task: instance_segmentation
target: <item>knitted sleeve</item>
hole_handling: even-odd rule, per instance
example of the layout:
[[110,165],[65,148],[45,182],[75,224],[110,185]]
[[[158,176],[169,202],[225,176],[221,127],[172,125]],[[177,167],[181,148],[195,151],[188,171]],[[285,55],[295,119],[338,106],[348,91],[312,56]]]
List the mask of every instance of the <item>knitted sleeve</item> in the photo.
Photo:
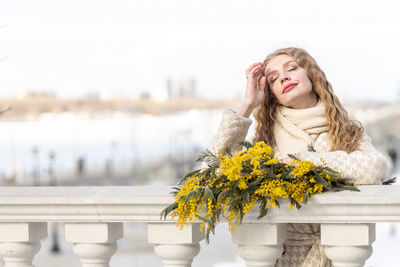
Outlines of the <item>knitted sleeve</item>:
[[242,150],[242,146],[238,144],[245,140],[248,130],[252,122],[252,120],[248,118],[241,116],[231,109],[225,109],[223,113],[222,119],[217,133],[213,139],[209,148],[210,151],[217,155],[221,153],[222,154],[226,154],[228,150],[232,153]]
[[364,134],[358,150],[348,153],[344,151],[318,152],[319,151],[329,151],[331,144],[328,134],[322,135],[316,140],[315,146],[316,152],[303,151],[299,153],[300,159],[312,161],[316,164],[322,164],[321,157],[329,167],[339,172],[342,178],[346,181],[356,185],[379,184],[389,175],[389,163],[387,159],[373,147],[370,137]]

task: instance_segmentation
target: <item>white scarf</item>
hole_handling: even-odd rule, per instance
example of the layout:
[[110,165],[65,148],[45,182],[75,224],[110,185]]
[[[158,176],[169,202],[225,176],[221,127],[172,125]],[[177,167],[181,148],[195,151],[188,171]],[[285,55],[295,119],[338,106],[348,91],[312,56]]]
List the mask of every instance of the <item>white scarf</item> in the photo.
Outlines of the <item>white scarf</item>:
[[276,121],[274,125],[274,134],[276,142],[276,149],[283,159],[288,155],[307,150],[307,145],[313,145],[319,134],[328,131],[328,122],[325,116],[325,106],[320,100],[315,107],[303,109],[294,109],[282,106],[277,109]]

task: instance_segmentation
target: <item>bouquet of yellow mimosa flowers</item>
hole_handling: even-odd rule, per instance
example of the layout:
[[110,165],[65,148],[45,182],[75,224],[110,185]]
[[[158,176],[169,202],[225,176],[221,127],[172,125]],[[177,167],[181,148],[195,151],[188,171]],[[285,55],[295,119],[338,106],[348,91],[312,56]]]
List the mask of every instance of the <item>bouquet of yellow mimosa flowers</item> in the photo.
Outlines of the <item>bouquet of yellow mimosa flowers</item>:
[[286,164],[273,157],[273,149],[264,142],[258,142],[253,145],[247,142],[241,142],[246,149],[232,155],[229,153],[216,155],[207,150],[197,159],[209,163],[207,168],[195,170],[185,175],[172,193],[175,197],[175,202],[162,211],[161,216],[165,219],[168,214],[177,219],[177,225],[182,228],[185,224],[200,220],[202,231],[206,225],[206,240],[209,241],[210,232],[214,233],[215,227],[222,215],[228,222],[230,230],[234,229],[237,224],[242,222],[244,216],[256,206],[258,206],[259,212],[258,219],[263,218],[271,207],[279,207],[279,202],[283,199],[289,199],[289,209],[295,207],[299,209],[315,194],[327,191],[351,190],[358,191],[356,187],[351,184],[347,184],[340,180],[339,173],[328,167],[321,158],[322,166],[317,166],[309,161],[301,160],[293,155],[288,155],[294,159],[291,163]]

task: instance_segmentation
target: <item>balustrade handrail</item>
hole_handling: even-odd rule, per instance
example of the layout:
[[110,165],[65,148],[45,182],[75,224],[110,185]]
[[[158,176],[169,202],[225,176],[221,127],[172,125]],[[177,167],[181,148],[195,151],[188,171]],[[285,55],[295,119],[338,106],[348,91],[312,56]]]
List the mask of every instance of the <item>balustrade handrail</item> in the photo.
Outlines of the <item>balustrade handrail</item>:
[[[19,186],[17,187],[0,187],[0,222],[48,222],[52,221],[71,222],[164,222],[160,218],[160,212],[168,205],[174,201],[170,194],[171,186],[83,186],[31,187]],[[245,216],[244,222],[251,223],[280,223],[297,222],[336,223],[345,222],[349,223],[370,222],[381,222],[400,221],[400,185],[367,185],[359,186],[360,192],[345,191],[339,192],[329,192],[313,196],[313,198],[299,210],[295,209],[288,210],[288,202],[282,201],[280,208],[271,208],[269,214],[261,220],[256,219],[258,212],[256,208]],[[172,222],[168,216],[166,222]]]

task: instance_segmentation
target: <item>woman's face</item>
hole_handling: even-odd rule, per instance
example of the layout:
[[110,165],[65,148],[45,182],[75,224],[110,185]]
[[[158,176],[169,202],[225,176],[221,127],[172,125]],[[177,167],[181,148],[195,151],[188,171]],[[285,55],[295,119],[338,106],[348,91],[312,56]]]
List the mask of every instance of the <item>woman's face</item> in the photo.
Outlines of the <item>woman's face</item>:
[[317,97],[312,88],[312,84],[307,75],[305,70],[299,66],[293,58],[285,54],[276,56],[270,60],[270,61],[266,66],[265,74],[267,78],[267,81],[272,92],[281,104],[285,106],[297,109],[301,109],[313,107],[317,104]]

